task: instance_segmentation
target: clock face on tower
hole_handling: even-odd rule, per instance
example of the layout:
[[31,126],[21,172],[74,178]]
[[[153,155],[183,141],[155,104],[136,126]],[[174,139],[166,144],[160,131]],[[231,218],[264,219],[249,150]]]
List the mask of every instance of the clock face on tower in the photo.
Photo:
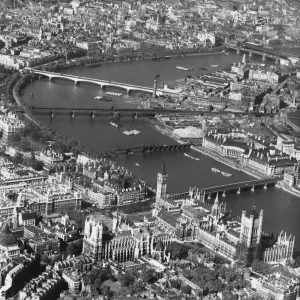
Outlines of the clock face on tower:
[[163,179],[161,175],[160,176],[159,174],[157,179],[158,183],[162,183],[163,181]]
[[158,183],[166,183],[167,181],[167,176],[161,175],[163,174],[158,174],[158,178],[157,179]]

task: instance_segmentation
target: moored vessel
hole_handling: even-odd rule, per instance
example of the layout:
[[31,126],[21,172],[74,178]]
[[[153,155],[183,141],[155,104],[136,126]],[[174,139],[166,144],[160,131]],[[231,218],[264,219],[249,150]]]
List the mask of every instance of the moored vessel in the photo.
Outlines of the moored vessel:
[[106,92],[105,95],[110,96],[114,96],[118,97],[122,96],[122,93],[108,92]]
[[110,124],[111,125],[115,127],[119,127],[119,125],[111,121]]
[[126,130],[125,130],[124,129],[123,134],[128,135],[129,136],[134,134],[130,131]]
[[179,66],[176,66],[176,69],[184,71],[188,71],[192,69],[190,68],[183,67]]
[[141,132],[137,130],[132,130],[130,131],[133,135],[137,135],[141,134]]
[[222,175],[227,177],[231,177],[232,175],[232,174],[224,172],[221,172]]
[[94,98],[95,100],[108,101],[112,101],[112,97],[105,95],[103,96],[97,96]]

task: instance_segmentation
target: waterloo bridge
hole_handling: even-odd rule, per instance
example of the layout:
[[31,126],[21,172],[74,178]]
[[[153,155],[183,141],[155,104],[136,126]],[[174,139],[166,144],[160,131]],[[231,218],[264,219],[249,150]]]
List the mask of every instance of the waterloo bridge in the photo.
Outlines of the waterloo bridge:
[[[34,69],[35,70],[32,69],[35,75],[44,76],[44,77],[48,77],[50,81],[54,79],[61,79],[73,81],[76,84],[84,83],[95,84],[99,86],[103,89],[107,87],[113,87],[122,89],[126,90],[128,94],[133,91],[140,92],[154,93],[154,88],[130,84],[111,81],[99,79],[84,77],[67,74],[50,72],[49,71],[45,71]],[[166,91],[162,89],[155,89],[156,91],[156,95],[159,96],[164,94],[168,94],[179,95],[179,92]]]

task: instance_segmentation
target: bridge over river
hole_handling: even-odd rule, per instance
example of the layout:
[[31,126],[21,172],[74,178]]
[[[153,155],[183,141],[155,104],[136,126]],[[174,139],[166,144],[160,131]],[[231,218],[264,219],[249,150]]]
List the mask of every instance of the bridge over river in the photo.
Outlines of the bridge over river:
[[[48,115],[52,117],[57,116],[69,116],[73,117],[80,116],[101,117],[116,116],[128,117],[137,116],[154,116],[157,114],[190,115],[217,115],[219,116],[224,115],[228,115],[231,111],[219,111],[199,110],[177,109],[164,109],[163,107],[160,109],[150,109],[128,108],[77,108],[55,107],[40,107],[32,106],[31,109],[36,114],[44,115]],[[261,112],[252,111],[250,112],[232,112],[232,114],[237,115],[252,115],[260,117],[261,116],[274,116],[274,114]]]
[[190,149],[191,146],[196,144],[190,143],[185,143],[187,144],[182,144],[162,145],[139,145],[131,147],[121,148],[116,149],[108,152],[102,153],[102,155],[107,156],[114,156],[120,154],[133,154],[137,152],[149,153],[158,152],[162,152],[176,150],[185,150]]
[[[240,51],[244,52],[249,53],[249,55],[255,54],[263,57],[263,59],[266,58],[270,58],[276,60],[274,61],[279,61],[280,57],[279,56],[275,54],[273,55],[269,53],[264,52],[262,48],[262,51],[258,51],[250,49],[249,49],[242,47],[228,46],[227,48],[229,49],[236,50],[238,54]],[[266,48],[265,50],[267,50]],[[283,54],[282,56],[284,56]]]
[[[101,87],[101,89],[105,88],[106,87],[113,87],[120,88],[126,90],[128,94],[133,91],[142,92],[153,93],[154,89],[150,87],[141,86],[125,83],[110,81],[99,79],[84,77],[67,74],[50,72],[34,69],[32,69],[32,70],[36,76],[37,75],[44,76],[49,78],[49,80],[56,79],[61,79],[73,81],[75,84],[84,83],[95,84]],[[156,89],[155,87],[155,94],[158,96],[165,94],[173,94],[174,96],[179,95],[179,92],[174,90],[174,92],[170,90],[166,91],[162,89]]]
[[252,190],[250,191],[255,191],[255,189],[259,188],[263,188],[267,189],[269,186],[273,186],[282,178],[277,178],[273,177],[271,178],[259,179],[255,180],[239,182],[211,187],[201,189],[199,193],[200,193],[200,199],[204,201],[206,197],[209,199],[214,195],[221,193],[223,195],[221,196],[226,196],[226,193],[235,192],[239,194],[243,191]]

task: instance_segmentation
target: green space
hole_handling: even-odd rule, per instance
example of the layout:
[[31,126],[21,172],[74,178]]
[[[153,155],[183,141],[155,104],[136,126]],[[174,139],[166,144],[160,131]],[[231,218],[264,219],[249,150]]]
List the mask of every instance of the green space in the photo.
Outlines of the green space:
[[111,291],[115,293],[118,293],[121,289],[121,284],[119,282],[115,281],[115,282],[109,279],[107,280],[102,283],[102,287],[105,286],[109,286]]

